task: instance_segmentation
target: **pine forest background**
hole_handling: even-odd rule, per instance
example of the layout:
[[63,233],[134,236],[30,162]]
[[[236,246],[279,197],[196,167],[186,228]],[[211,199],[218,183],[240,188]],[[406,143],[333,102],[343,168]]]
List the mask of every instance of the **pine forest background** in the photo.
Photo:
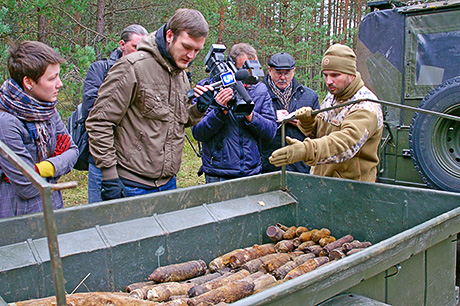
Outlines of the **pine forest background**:
[[[323,53],[332,43],[341,42],[355,48],[358,26],[363,16],[370,11],[365,0],[318,0],[284,1],[260,0],[256,1],[240,0],[40,0],[2,0],[0,7],[0,82],[8,78],[7,60],[9,46],[16,42],[26,40],[39,40],[55,48],[63,55],[67,62],[61,66],[61,78],[64,84],[59,94],[57,107],[64,121],[80,102],[83,81],[90,63],[107,56],[118,46],[119,36],[123,28],[130,24],[135,23],[143,25],[149,32],[153,32],[166,22],[175,10],[181,7],[193,8],[202,12],[210,26],[210,33],[203,50],[194,61],[191,70],[194,82],[206,77],[204,69],[203,59],[212,43],[220,43],[226,45],[228,49],[235,43],[243,42],[251,44],[258,52],[260,62],[267,73],[267,60],[276,52],[288,52],[297,59],[296,77],[300,82],[318,92],[320,98],[324,96],[320,71],[320,63]],[[178,178],[179,188],[203,183],[203,177],[198,178],[196,174],[201,162],[189,145],[185,143],[183,162]],[[66,205],[74,205],[86,203],[86,172],[74,171],[63,180],[76,180],[80,183],[78,190],[65,193]]]

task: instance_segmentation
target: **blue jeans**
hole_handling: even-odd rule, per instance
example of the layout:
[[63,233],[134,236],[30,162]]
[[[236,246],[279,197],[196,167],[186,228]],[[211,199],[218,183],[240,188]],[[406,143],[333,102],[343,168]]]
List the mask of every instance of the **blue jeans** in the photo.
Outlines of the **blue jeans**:
[[91,163],[89,163],[88,176],[88,202],[89,204],[102,201],[101,194],[101,187],[102,177],[101,170]]
[[164,185],[157,188],[151,189],[146,189],[138,187],[134,187],[126,186],[125,187],[127,194],[128,197],[142,195],[152,193],[169,190],[172,190],[177,189],[176,180],[176,176],[174,176]]
[[229,179],[227,179],[225,178],[212,176],[205,174],[205,178],[206,184],[212,183],[225,181]]

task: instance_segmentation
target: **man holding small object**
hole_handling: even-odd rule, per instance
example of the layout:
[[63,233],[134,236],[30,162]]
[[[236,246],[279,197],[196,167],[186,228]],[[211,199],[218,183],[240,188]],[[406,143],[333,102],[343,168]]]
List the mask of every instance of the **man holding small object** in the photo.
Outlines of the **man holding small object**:
[[[269,74],[265,77],[264,82],[268,89],[273,102],[273,106],[276,112],[276,117],[278,122],[282,121],[288,114],[293,112],[302,107],[311,107],[315,109],[319,108],[318,96],[316,92],[307,87],[300,84],[294,77],[296,62],[294,58],[287,53],[277,53],[270,58],[269,63]],[[275,166],[269,162],[269,158],[274,150],[281,148],[281,128],[279,128],[274,139],[270,141],[263,142],[261,148],[262,154],[263,172],[266,173],[280,170],[280,167]],[[288,122],[285,127],[286,136],[300,140],[304,140],[304,136],[297,126],[297,118]],[[296,172],[309,173],[309,167],[302,161],[287,165],[287,170]]]
[[[304,160],[307,165],[314,166],[313,174],[317,175],[344,178],[361,181],[375,182],[377,173],[377,166],[379,162],[378,149],[383,130],[383,116],[380,104],[365,101],[349,105],[312,115],[311,107],[305,107],[297,110],[294,115],[298,120],[297,126],[307,137],[303,142],[287,137],[288,146],[275,151],[270,158],[270,162],[276,166],[280,166]],[[376,96],[366,87],[361,79],[360,73],[356,71],[356,57],[351,48],[340,44],[335,44],[326,51],[322,61],[322,73],[329,92],[321,106],[321,110],[351,101],[369,98],[377,101]]]

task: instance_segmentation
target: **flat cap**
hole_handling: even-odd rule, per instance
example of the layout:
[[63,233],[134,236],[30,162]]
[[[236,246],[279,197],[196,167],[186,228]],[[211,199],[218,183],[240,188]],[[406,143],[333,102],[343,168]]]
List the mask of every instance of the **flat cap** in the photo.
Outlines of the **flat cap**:
[[269,61],[268,65],[276,69],[291,69],[295,68],[296,61],[295,60],[292,56],[287,53],[277,53],[272,56]]

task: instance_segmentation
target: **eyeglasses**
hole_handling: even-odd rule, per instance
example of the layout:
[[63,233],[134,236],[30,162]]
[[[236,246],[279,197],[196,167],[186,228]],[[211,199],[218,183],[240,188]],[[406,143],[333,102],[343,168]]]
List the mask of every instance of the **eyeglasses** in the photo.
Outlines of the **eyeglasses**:
[[293,70],[284,71],[278,70],[275,69],[274,72],[275,75],[279,77],[282,77],[284,75],[286,77],[290,77],[293,72]]

